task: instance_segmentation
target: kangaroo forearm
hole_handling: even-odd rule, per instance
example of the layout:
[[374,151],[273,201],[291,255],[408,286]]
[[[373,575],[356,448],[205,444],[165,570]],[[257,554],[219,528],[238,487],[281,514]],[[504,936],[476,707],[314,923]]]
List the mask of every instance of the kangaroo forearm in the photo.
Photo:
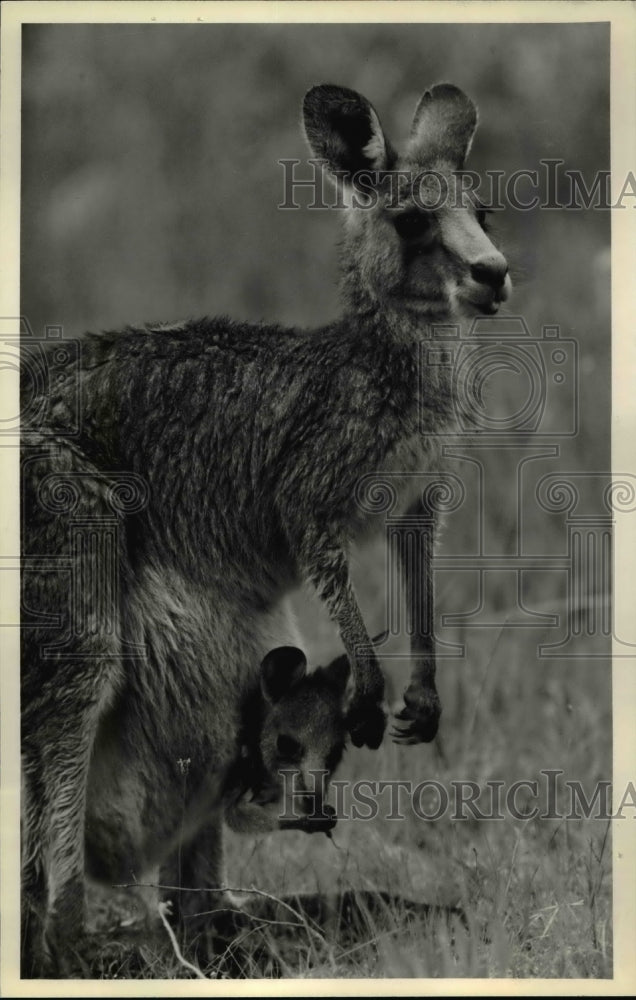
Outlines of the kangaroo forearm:
[[350,580],[347,562],[343,550],[335,543],[323,538],[312,547],[306,560],[309,570],[308,574],[318,593],[325,603],[331,618],[337,626],[351,663],[355,698],[366,697],[379,701],[383,697],[384,680]]
[[441,709],[435,683],[436,667],[434,633],[434,604],[432,563],[435,523],[430,511],[419,500],[407,513],[409,529],[405,534],[404,547],[401,551],[401,564],[408,628],[411,639],[412,669],[410,680],[404,694],[405,706],[397,715],[398,720],[409,723],[398,735],[399,741],[406,743],[429,741],[436,735]]
[[348,588],[349,592],[342,600],[334,617],[339,629],[342,640],[352,665],[354,684],[354,696],[367,697],[379,701],[383,697],[384,681],[372,644],[351,588]]
[[414,532],[410,533],[405,548],[401,553],[401,567],[411,651],[415,664],[414,676],[425,680],[434,676],[435,672],[434,611],[434,595],[432,562],[435,540],[436,523],[430,511],[418,500],[408,511],[407,516],[411,523],[420,521]]

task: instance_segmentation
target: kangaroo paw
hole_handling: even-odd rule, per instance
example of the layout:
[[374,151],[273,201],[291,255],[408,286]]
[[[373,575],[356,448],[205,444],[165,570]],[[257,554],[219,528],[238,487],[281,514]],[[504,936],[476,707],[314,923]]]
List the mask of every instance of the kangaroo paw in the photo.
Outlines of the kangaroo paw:
[[55,949],[41,958],[36,968],[30,972],[30,976],[57,979],[84,979],[94,977],[94,972],[91,967],[91,959],[94,955],[95,946],[89,935],[83,933],[75,938],[72,942],[68,940],[60,940],[56,941]]
[[386,726],[387,716],[383,706],[370,698],[366,697],[353,702],[347,715],[347,726],[351,736],[352,743],[357,747],[366,745],[372,749],[377,749],[381,744]]
[[407,723],[403,727],[393,727],[391,735],[394,742],[406,745],[411,745],[423,742],[431,742],[437,734],[441,709],[439,698],[435,690],[418,687],[408,687],[404,695],[405,706],[395,715],[397,721]]

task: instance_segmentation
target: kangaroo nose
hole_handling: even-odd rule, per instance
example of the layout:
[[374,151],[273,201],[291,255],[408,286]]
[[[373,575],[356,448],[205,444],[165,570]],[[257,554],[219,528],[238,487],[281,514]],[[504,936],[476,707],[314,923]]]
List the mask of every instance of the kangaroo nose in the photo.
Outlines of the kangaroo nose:
[[495,290],[499,289],[504,283],[508,270],[508,264],[502,256],[495,258],[485,258],[472,264],[470,269],[472,278],[479,283],[488,285]]

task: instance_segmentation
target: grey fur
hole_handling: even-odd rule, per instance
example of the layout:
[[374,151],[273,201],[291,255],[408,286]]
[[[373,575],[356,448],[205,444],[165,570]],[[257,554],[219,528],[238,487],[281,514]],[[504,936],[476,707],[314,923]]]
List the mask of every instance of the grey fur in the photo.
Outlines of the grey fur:
[[[144,825],[160,824],[184,782],[176,761],[190,759],[189,779],[195,789],[209,773],[223,774],[236,758],[242,707],[268,649],[294,638],[281,610],[284,596],[301,582],[312,582],[337,625],[352,666],[353,693],[346,721],[354,743],[378,747],[384,731],[383,678],[348,577],[349,544],[383,530],[383,520],[356,503],[356,486],[365,474],[436,470],[439,459],[435,432],[453,423],[451,383],[436,370],[419,371],[419,344],[427,325],[496,310],[511,289],[506,263],[482,230],[474,203],[420,212],[409,184],[402,184],[400,207],[389,204],[386,169],[439,172],[454,186],[453,171],[467,146],[472,104],[454,87],[433,88],[420,106],[405,156],[397,158],[367,100],[354,92],[329,85],[313,88],[305,99],[305,130],[314,152],[355,183],[354,171],[369,164],[377,170],[375,205],[348,208],[341,253],[345,309],[341,320],[314,332],[235,323],[225,317],[88,337],[83,346],[79,384],[80,437],[68,435],[79,399],[64,386],[54,385],[46,401],[47,423],[29,434],[23,478],[25,552],[55,557],[75,573],[100,579],[107,596],[88,587],[81,612],[88,622],[110,601],[112,627],[106,633],[84,630],[66,650],[43,656],[69,625],[68,576],[49,572],[24,573],[24,606],[52,615],[51,623],[23,631],[24,889],[36,957],[46,939],[52,952],[80,935],[83,917],[84,825],[90,768],[96,766],[106,721],[114,711],[128,743],[119,763],[123,785],[135,770],[136,736],[155,749],[164,794],[139,818]],[[431,622],[430,538],[425,563],[428,615],[418,608],[419,583],[405,566],[405,587],[413,623],[414,670],[400,717],[406,724],[399,738],[412,742],[435,737],[439,716]],[[112,495],[119,476],[135,474],[148,494],[133,515],[116,514],[117,579],[107,579],[98,549],[79,558],[73,544],[73,525],[83,518],[113,523]],[[79,485],[71,507],[43,505],[42,491],[52,472]],[[191,846],[192,858],[219,853],[218,828],[212,823]],[[403,513],[421,511],[423,502],[405,487],[397,501]],[[445,114],[449,120],[448,141],[440,139]],[[145,656],[130,658],[133,649],[145,649]]]

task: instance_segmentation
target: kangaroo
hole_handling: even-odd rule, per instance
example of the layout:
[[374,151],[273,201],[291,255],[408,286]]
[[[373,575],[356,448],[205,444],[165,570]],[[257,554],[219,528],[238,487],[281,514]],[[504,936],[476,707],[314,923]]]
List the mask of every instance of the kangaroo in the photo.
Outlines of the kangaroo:
[[[155,717],[167,740],[157,745],[124,694],[101,719],[94,743],[88,780],[85,827],[86,874],[104,883],[151,882],[179,887],[173,900],[176,916],[191,936],[207,929],[205,920],[194,919],[201,910],[208,914],[238,902],[218,888],[223,887],[223,823],[237,833],[267,833],[278,829],[329,833],[336,823],[335,812],[322,798],[346,745],[344,697],[349,666],[342,656],[308,674],[306,657],[299,648],[288,646],[270,650],[261,663],[259,682],[246,694],[241,707],[242,724],[236,735],[235,759],[219,771],[212,759],[205,774],[190,773],[191,758],[178,758],[168,770],[170,720]],[[72,945],[81,966],[81,942]],[[192,842],[198,843],[198,851],[189,851]],[[206,851],[201,850],[204,830]]]
[[[221,812],[228,827],[237,832],[269,832],[276,829],[330,830],[335,824],[333,810],[323,802],[320,775],[331,775],[340,761],[346,741],[343,701],[348,674],[340,659],[306,674],[307,658],[299,648],[280,647],[268,652],[261,665],[260,682],[246,695],[241,710],[242,724],[236,736],[236,758],[222,771],[206,772],[196,787],[190,781],[190,759],[178,758],[174,772],[182,778],[167,786],[159,747],[148,736],[123,699],[102,718],[95,741],[89,774],[85,829],[87,868],[94,877],[102,877],[109,882],[131,880],[165,862],[177,842],[180,849],[214,811]],[[207,862],[206,878],[215,888],[222,884],[222,856]],[[201,886],[204,873],[192,886]],[[170,720],[160,720],[168,731]]]
[[[458,176],[476,128],[476,107],[457,87],[442,83],[425,92],[416,109],[410,136],[400,157],[388,141],[372,104],[354,91],[330,85],[314,86],[304,98],[304,129],[311,149],[345,191],[347,204],[341,254],[345,308],[341,319],[313,332],[208,319],[86,336],[76,390],[57,380],[44,395],[36,424],[24,433],[23,510],[25,554],[45,562],[23,572],[23,607],[40,615],[34,626],[23,630],[22,729],[24,792],[24,891],[50,943],[76,939],[83,922],[84,823],[91,756],[100,726],[121,698],[163,757],[164,774],[176,783],[176,758],[191,760],[189,780],[198,785],[211,759],[220,771],[234,760],[242,706],[265,653],[286,634],[285,596],[302,582],[313,584],[337,626],[352,669],[352,693],[345,720],[354,746],[379,747],[385,730],[384,679],[353,591],[347,562],[350,545],[384,529],[382,518],[356,502],[356,487],[364,475],[435,470],[440,459],[436,433],[454,422],[453,381],[442,366],[421,369],[418,346],[430,325],[496,312],[511,290],[507,264],[484,230],[484,212]],[[409,743],[434,739],[440,714],[431,623],[432,589],[430,540],[421,569],[406,558],[402,570],[411,625],[413,669],[395,739]],[[106,547],[78,539],[78,524],[115,524],[109,544],[118,572],[106,572]],[[121,479],[143,484],[144,500],[129,514],[112,502]],[[398,512],[408,516],[424,509],[405,475],[396,497]],[[109,628],[95,627],[106,606]],[[191,852],[210,850],[204,839]],[[68,432],[78,414],[79,432]],[[215,693],[200,699],[208,683]]]

